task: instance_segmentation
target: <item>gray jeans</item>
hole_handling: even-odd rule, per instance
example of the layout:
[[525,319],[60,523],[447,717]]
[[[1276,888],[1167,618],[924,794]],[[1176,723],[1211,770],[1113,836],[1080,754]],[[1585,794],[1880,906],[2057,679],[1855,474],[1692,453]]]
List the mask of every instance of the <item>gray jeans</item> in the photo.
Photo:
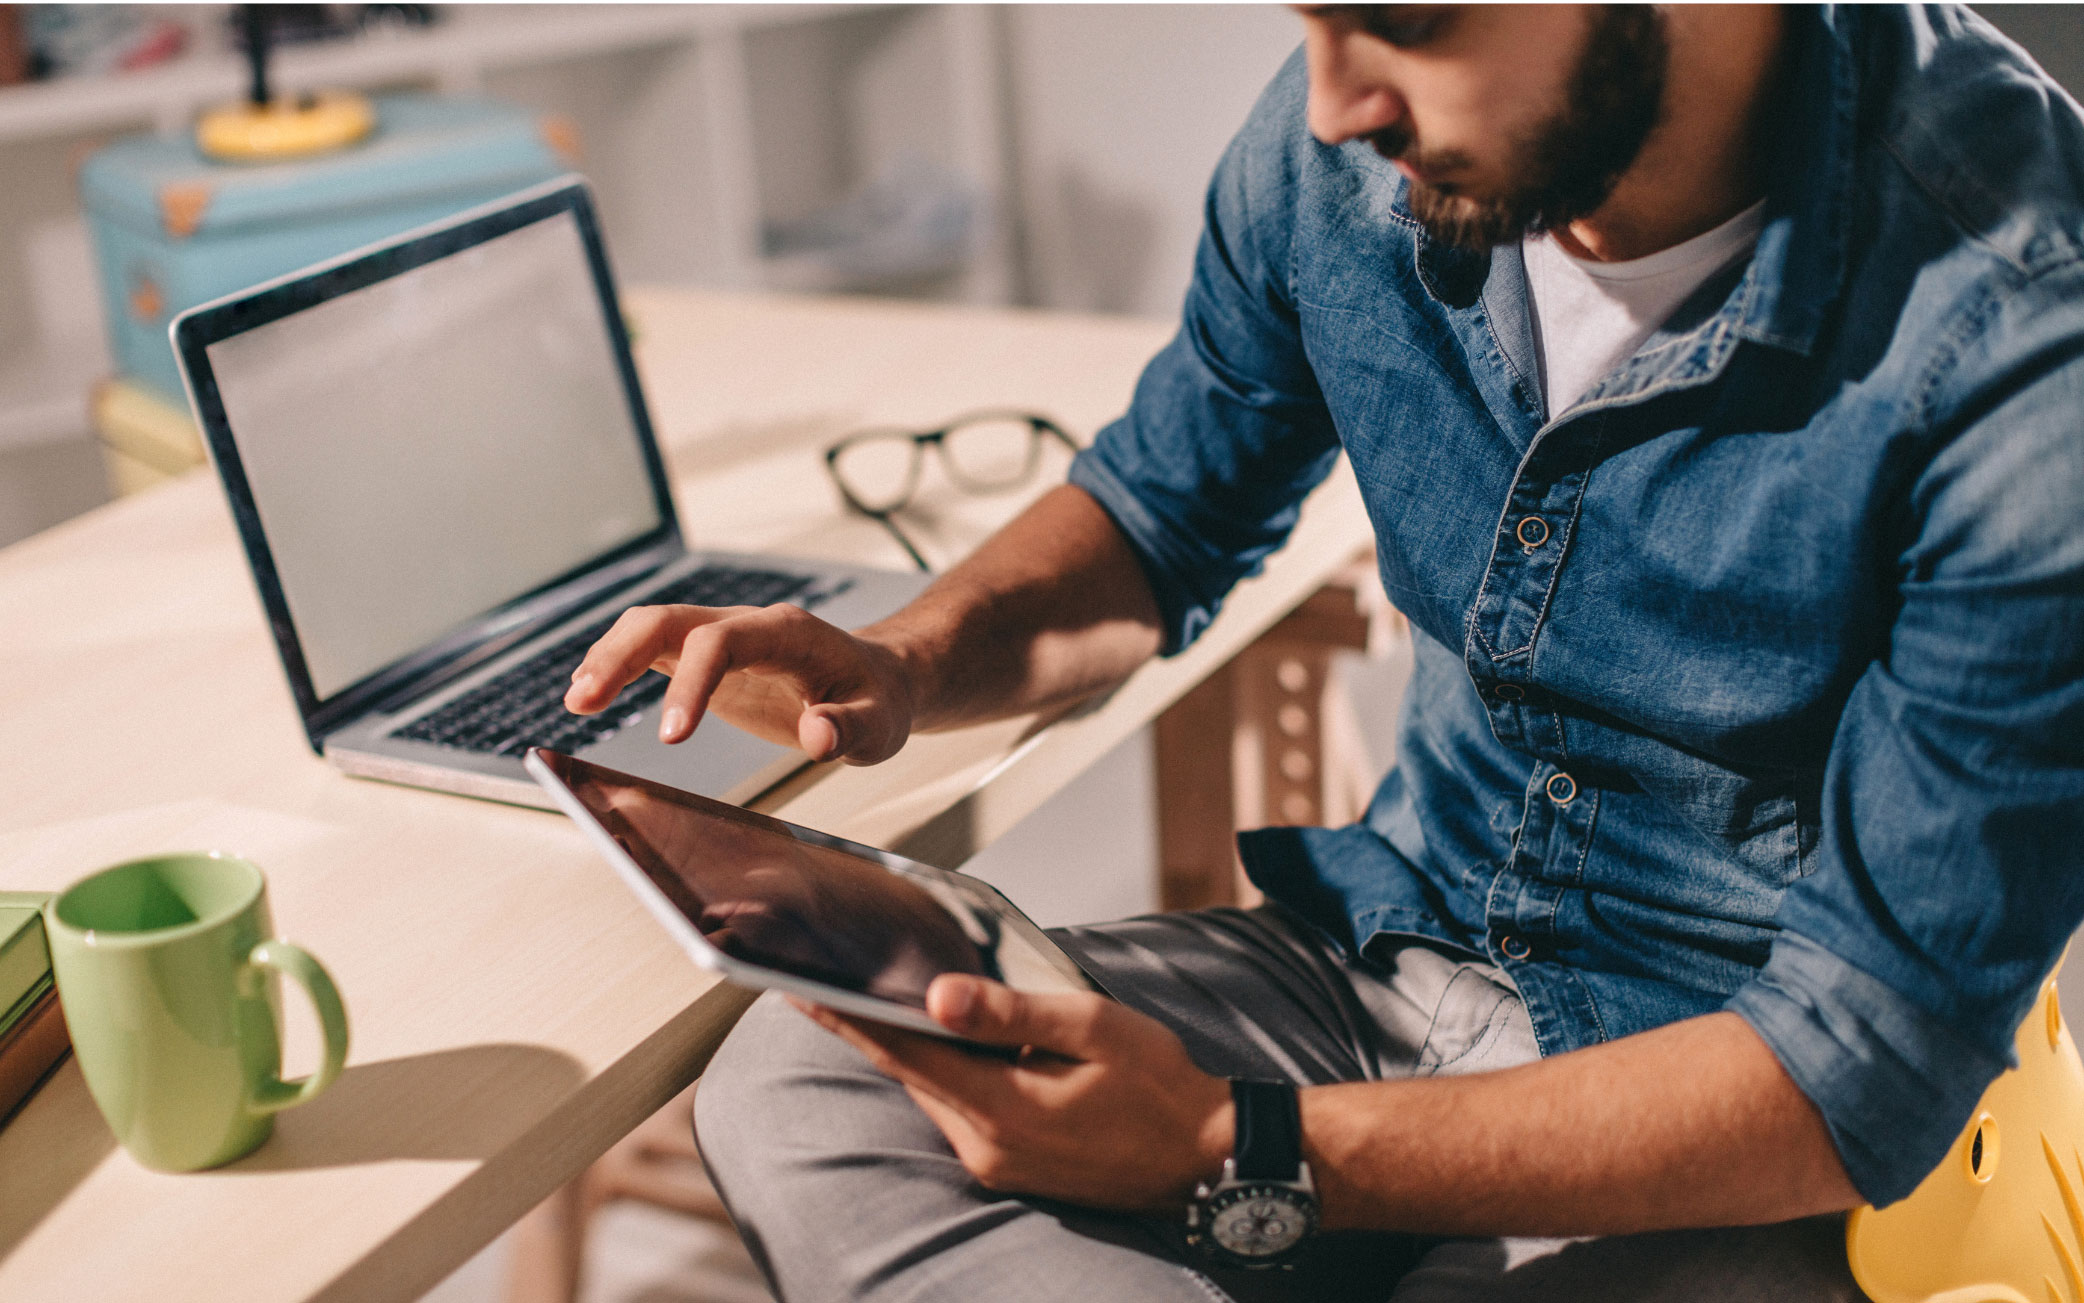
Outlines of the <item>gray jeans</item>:
[[[847,1046],[770,995],[756,1003],[719,1051],[697,1091],[696,1132],[711,1174],[776,1295],[789,1303],[883,1300],[1011,1303],[1071,1298],[1256,1303],[1374,1299],[1408,1303],[1520,1300],[1616,1303],[1803,1303],[1861,1299],[1845,1267],[1842,1217],[1766,1227],[1577,1240],[1439,1240],[1380,1232],[1321,1235],[1293,1270],[1223,1270],[1198,1259],[1180,1240],[1178,1219],[1138,1218],[983,1190],[905,1093]],[[1477,1072],[1531,1061],[1538,1053],[1528,1016],[1511,982],[1496,968],[1413,943],[1375,963],[1351,963],[1285,910],[1268,907],[1162,915],[1053,934],[1119,998],[1170,1025],[1208,1072],[1318,1083]]]

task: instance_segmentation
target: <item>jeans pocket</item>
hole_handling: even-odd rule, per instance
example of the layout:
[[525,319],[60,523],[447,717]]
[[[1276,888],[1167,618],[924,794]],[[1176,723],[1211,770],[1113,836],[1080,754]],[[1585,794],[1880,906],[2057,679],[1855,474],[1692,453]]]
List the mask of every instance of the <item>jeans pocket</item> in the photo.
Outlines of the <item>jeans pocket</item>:
[[1519,994],[1477,965],[1465,965],[1458,970],[1444,991],[1413,1070],[1413,1076],[1458,1075],[1507,1067],[1539,1057],[1529,1021]]

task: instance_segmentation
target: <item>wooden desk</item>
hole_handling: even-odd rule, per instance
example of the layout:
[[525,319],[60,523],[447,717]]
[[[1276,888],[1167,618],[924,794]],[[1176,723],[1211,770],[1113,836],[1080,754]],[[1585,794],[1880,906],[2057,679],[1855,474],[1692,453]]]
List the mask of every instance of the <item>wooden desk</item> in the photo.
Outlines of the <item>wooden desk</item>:
[[[266,867],[278,926],[328,964],[347,999],[355,1036],[347,1070],[327,1096],[281,1118],[275,1137],[253,1156],[214,1172],[176,1176],[146,1172],[117,1148],[69,1063],[0,1134],[0,1299],[387,1300],[416,1298],[692,1080],[745,998],[699,971],[657,929],[562,817],[342,777],[305,748],[216,485],[206,472],[113,505],[0,552],[0,888],[54,888],[116,859],[166,849],[222,846]],[[876,525],[840,514],[817,455],[834,436],[871,423],[930,424],[974,405],[1035,406],[1085,438],[1125,405],[1136,373],[1169,332],[1163,323],[976,309],[654,291],[629,295],[647,387],[694,541],[904,563]],[[917,739],[885,766],[808,772],[762,805],[789,819],[952,865],[1009,828],[1318,588],[1369,535],[1344,471],[1312,500],[1294,541],[1186,655],[1147,668],[1110,696],[1046,727],[1027,719]],[[941,498],[918,536],[931,556],[955,557],[1019,507],[1018,500]],[[292,995],[289,1068],[312,1061],[312,1038]]]

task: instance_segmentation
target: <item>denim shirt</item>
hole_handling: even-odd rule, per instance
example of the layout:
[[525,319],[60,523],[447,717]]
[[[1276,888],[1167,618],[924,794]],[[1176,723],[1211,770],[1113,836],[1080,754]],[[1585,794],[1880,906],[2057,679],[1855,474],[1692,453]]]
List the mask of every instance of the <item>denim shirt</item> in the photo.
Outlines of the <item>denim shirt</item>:
[[1428,242],[1408,213],[1402,176],[1362,141],[1329,148],[1308,136],[1301,57],[1280,72],[1218,167],[1180,333],[1143,373],[1129,411],[1074,463],[1071,478],[1107,508],[1140,558],[1176,652],[1205,627],[1230,587],[1284,542],[1303,497],[1345,453],[1374,524],[1382,583],[1411,624],[1417,651],[1393,768],[1356,826],[1258,830],[1240,842],[1252,880],[1355,953],[1384,938],[1423,937],[1502,964],[1521,989],[1545,1054],[1566,1051],[1727,1007],[1749,1021],[1822,1114],[1853,1182],[1877,1206],[1904,1196],[1940,1160],[2011,1053],[2014,1031],[2084,911],[2084,131],[2076,106],[2012,46],[1964,9],[1790,9],[1790,60],[1768,167],[1764,225],[1753,257],[1704,286],[1661,330],[1566,412],[1543,411],[1525,280],[1516,247],[1473,256]]

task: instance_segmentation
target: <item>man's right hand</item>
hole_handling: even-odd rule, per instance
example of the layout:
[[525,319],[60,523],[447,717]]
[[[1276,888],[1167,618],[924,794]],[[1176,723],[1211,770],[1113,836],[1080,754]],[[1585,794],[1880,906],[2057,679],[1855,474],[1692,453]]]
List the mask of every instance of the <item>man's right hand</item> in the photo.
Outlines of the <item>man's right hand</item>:
[[626,685],[653,668],[672,677],[661,711],[660,738],[669,744],[685,740],[708,710],[762,739],[799,747],[812,758],[871,765],[897,753],[913,730],[949,728],[1051,708],[1119,683],[1161,647],[1161,615],[1136,555],[1104,509],[1082,489],[1065,484],[1045,494],[901,611],[857,633],[848,633],[793,606],[719,608],[656,606],[629,609],[586,654],[564,702],[581,715],[605,710]]
[[847,633],[797,607],[781,604],[767,607],[710,608],[680,605],[629,608],[589,651],[575,673],[564,703],[577,714],[591,714],[607,708],[626,685],[652,669],[672,677],[660,711],[660,741],[676,744],[691,735],[705,712],[713,710],[737,727],[771,741],[799,747],[813,759],[869,764],[886,759],[901,749],[913,726],[916,697],[908,667],[895,651],[879,643]]

